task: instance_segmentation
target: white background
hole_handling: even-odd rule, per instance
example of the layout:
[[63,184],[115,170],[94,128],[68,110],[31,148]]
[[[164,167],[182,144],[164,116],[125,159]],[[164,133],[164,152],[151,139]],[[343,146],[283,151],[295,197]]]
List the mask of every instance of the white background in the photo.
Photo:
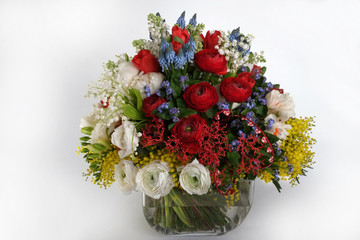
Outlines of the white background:
[[16,239],[166,239],[148,227],[142,215],[140,192],[124,197],[115,186],[107,190],[101,189],[81,177],[88,165],[74,153],[78,144],[80,118],[90,112],[94,99],[83,99],[88,84],[98,79],[102,70],[101,65],[116,54],[126,53],[133,55],[132,40],[148,37],[146,15],[151,12],[160,12],[169,24],[173,24],[184,9],[188,19],[197,12],[199,22],[206,23],[206,30],[231,30],[240,26],[242,32],[255,35],[252,49],[256,51],[265,50],[268,70],[266,75],[270,81],[280,84],[295,99],[297,116],[316,116],[317,127],[313,131],[317,140],[315,166],[296,188],[284,183],[282,194],[278,193],[273,185],[257,181],[253,207],[245,221],[239,228],[218,239],[265,239],[269,240],[296,239],[360,239],[359,134],[359,95],[360,34],[359,1],[295,0],[279,1],[186,1],[61,1],[55,0],[33,1],[1,1],[0,6],[0,235],[1,240]]

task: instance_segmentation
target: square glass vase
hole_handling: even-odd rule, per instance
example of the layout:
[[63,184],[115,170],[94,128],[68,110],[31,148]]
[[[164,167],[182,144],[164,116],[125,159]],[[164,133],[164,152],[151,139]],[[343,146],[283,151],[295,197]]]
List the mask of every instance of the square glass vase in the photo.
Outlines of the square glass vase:
[[191,195],[179,188],[174,187],[168,195],[155,199],[143,194],[143,212],[146,219],[151,228],[162,234],[169,235],[186,235],[191,236],[222,235],[234,229],[241,224],[249,212],[253,201],[254,187],[254,180],[239,180],[236,184],[236,191],[231,195],[222,195],[216,191],[210,191],[206,194],[202,195]]

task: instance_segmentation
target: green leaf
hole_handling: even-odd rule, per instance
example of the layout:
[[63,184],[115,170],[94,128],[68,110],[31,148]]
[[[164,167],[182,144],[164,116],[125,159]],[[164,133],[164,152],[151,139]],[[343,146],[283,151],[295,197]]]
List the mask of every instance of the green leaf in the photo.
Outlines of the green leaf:
[[137,108],[140,112],[142,108],[143,99],[142,101],[142,99],[140,91],[136,89],[133,89],[134,92],[136,96],[136,98],[137,104],[136,102]]
[[144,120],[145,118],[144,113],[138,110],[131,105],[125,105],[123,111],[125,116],[129,118],[129,119],[136,120]]
[[277,189],[279,193],[281,193],[281,189],[282,189],[278,181],[273,179],[272,181],[275,186]]
[[219,112],[218,108],[216,107],[218,106],[215,106],[211,108],[205,112],[206,116],[211,119],[215,116],[215,114]]
[[187,107],[185,101],[184,102],[183,98],[182,98],[178,97],[180,98],[176,98],[176,104],[177,106],[180,110]]
[[198,80],[200,76],[200,72],[201,73],[199,70],[195,70],[193,74],[193,78],[191,79],[196,80]]
[[91,127],[83,127],[82,129],[81,127],[81,132],[84,134],[88,135],[92,135],[91,134],[93,130],[93,128]]
[[130,60],[130,59],[127,53],[125,53],[125,59],[128,63]]
[[276,136],[270,133],[266,132],[264,132],[267,137],[269,140],[269,141],[273,143],[279,141],[280,139]]
[[173,128],[176,123],[171,123],[168,125],[168,129],[169,131]]
[[256,114],[257,114],[261,116],[265,116],[266,115],[268,110],[266,106],[262,105],[258,106],[257,105],[256,112],[255,110]]
[[87,146],[91,143],[84,142],[81,142],[81,145],[83,146]]
[[187,117],[191,115],[197,114],[197,111],[194,110],[189,108],[184,108],[186,109],[182,109],[179,115],[179,118]]
[[80,140],[86,142],[90,140],[92,138],[85,136],[83,137],[81,137]]
[[94,145],[93,143],[94,148],[95,148],[100,151],[102,151],[106,150],[106,147],[103,145],[99,143],[95,143]]
[[185,45],[185,44],[182,39],[177,36],[174,36],[172,40],[176,42],[178,42],[182,44],[184,47]]
[[265,66],[261,68],[261,75],[264,75],[267,69]]
[[228,141],[230,142],[236,139],[237,137],[235,135],[228,131],[227,136]]
[[232,151],[227,153],[227,158],[230,163],[235,166],[238,166],[240,162],[239,162],[241,157],[239,153],[236,151]]
[[170,84],[171,87],[174,91],[174,97],[182,96],[181,95],[182,91],[182,87],[179,81],[175,79],[171,79]]

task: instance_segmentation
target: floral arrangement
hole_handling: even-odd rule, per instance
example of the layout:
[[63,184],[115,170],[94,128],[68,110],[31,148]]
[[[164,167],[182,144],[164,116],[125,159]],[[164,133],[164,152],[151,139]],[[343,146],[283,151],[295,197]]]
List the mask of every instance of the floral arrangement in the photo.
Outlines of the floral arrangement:
[[158,13],[148,15],[150,40],[134,40],[133,45],[136,49],[137,54],[131,57],[126,54],[118,55],[116,61],[110,61],[104,65],[104,73],[100,80],[90,85],[87,96],[93,96],[99,99],[91,113],[81,119],[81,132],[86,135],[80,138],[82,146],[78,150],[89,164],[89,168],[84,175],[91,178],[92,182],[106,188],[116,181],[121,191],[127,194],[134,190],[138,190],[155,199],[165,196],[179,189],[195,196],[215,192],[228,197],[236,192],[236,182],[240,179],[253,180],[258,177],[266,182],[272,182],[280,192],[280,180],[288,181],[293,185],[298,184],[300,175],[305,175],[306,169],[312,167],[314,154],[311,149],[316,140],[309,136],[314,123],[313,117],[295,118],[293,98],[276,84],[269,82],[265,76],[266,67],[258,66],[266,61],[262,53],[255,53],[250,50],[254,36],[241,33],[239,27],[231,32],[217,31],[209,31],[203,33],[205,25],[197,22],[195,14],[186,25],[184,12],[171,29]]

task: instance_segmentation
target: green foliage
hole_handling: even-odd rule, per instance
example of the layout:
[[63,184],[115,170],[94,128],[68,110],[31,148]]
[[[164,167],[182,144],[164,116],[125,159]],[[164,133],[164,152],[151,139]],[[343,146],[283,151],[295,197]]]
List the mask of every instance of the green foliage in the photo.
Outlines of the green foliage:
[[88,135],[92,135],[91,134],[93,130],[93,128],[91,127],[84,127],[82,128],[81,129],[81,133]]
[[137,109],[131,105],[127,104],[128,105],[124,105],[123,109],[124,115],[130,119],[135,120],[144,120],[145,118],[145,116],[143,112]]
[[241,156],[240,155],[237,151],[230,151],[232,152],[228,152],[226,155],[228,162],[229,162],[234,166],[238,166],[240,163]]

